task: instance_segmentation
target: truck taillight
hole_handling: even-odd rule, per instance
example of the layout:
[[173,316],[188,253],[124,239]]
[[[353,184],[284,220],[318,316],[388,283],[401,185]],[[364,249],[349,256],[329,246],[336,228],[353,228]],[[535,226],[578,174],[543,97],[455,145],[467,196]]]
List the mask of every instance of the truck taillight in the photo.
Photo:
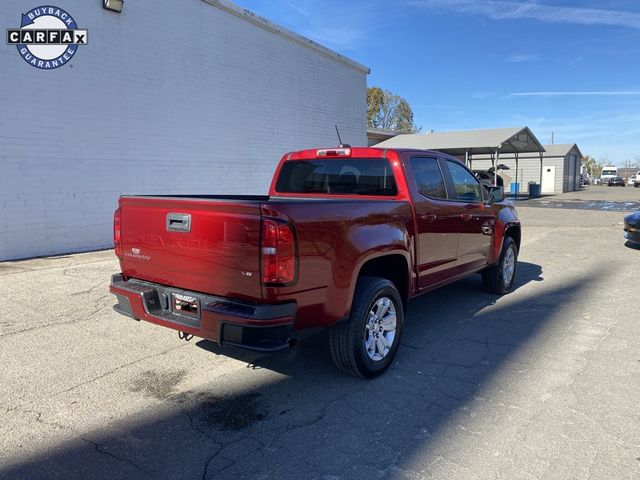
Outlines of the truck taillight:
[[263,284],[285,284],[293,282],[296,277],[296,266],[295,243],[293,231],[290,225],[273,220],[263,218],[262,225],[261,256],[262,276]]
[[114,224],[113,229],[115,254],[119,257],[121,257],[122,250],[121,233],[121,208],[117,208],[114,214]]

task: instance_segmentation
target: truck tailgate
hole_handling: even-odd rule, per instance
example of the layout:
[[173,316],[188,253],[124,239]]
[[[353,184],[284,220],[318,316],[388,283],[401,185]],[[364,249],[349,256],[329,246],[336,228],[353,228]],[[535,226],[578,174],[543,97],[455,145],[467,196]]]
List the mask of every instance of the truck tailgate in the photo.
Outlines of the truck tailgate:
[[259,302],[262,297],[261,289],[259,244],[260,238],[260,200],[165,197],[120,197],[120,220],[122,241],[121,268],[124,276],[208,294]]

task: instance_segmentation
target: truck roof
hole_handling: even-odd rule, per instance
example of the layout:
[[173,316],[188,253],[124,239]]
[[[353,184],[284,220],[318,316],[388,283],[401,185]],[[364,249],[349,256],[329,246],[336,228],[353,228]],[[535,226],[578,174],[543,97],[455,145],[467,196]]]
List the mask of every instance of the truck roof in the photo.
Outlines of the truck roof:
[[341,147],[331,147],[307,149],[289,152],[285,155],[286,160],[307,159],[318,158],[320,152],[344,150],[349,149],[349,155],[322,155],[322,158],[332,159],[333,158],[344,158],[345,156],[356,157],[363,157],[384,158],[386,152],[392,151],[398,154],[409,152],[416,152],[425,154],[445,156],[460,162],[459,159],[449,154],[432,150],[427,150],[411,148],[398,148],[368,147],[357,147],[345,146]]

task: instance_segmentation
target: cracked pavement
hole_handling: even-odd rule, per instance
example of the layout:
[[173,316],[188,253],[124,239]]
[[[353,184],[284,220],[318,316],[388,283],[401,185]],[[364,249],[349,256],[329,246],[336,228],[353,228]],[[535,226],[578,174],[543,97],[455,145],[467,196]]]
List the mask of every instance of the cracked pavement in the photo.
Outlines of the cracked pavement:
[[[524,226],[516,292],[501,298],[484,292],[477,275],[426,295],[409,305],[402,345],[392,369],[378,379],[366,381],[343,376],[331,364],[325,331],[305,332],[296,348],[272,355],[222,348],[197,338],[185,343],[172,331],[115,315],[107,288],[110,275],[119,268],[111,251],[0,264],[0,479],[66,479],[361,479],[640,479],[640,315],[637,309],[640,250],[624,246],[621,212],[531,207],[522,202],[517,204]],[[554,201],[607,199],[607,187],[591,187],[581,192],[554,197]],[[638,202],[640,189],[617,189],[616,201]]]

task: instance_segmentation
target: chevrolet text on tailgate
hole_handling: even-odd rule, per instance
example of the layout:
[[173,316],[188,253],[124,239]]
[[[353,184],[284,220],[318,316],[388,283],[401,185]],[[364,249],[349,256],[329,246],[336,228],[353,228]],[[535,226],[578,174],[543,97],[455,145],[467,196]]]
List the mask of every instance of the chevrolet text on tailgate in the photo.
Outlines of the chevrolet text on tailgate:
[[400,343],[407,302],[416,296],[478,272],[489,292],[508,294],[514,284],[522,229],[513,204],[504,200],[501,189],[484,187],[464,164],[452,156],[430,151],[401,149],[341,148],[299,151],[286,154],[279,163],[268,196],[121,196],[114,218],[114,244],[122,272],[112,276],[110,291],[118,298],[114,310],[137,320],[142,320],[228,345],[263,351],[276,351],[290,346],[296,331],[314,327],[328,327],[331,355],[338,368],[352,375],[371,378],[383,372],[391,363]]

